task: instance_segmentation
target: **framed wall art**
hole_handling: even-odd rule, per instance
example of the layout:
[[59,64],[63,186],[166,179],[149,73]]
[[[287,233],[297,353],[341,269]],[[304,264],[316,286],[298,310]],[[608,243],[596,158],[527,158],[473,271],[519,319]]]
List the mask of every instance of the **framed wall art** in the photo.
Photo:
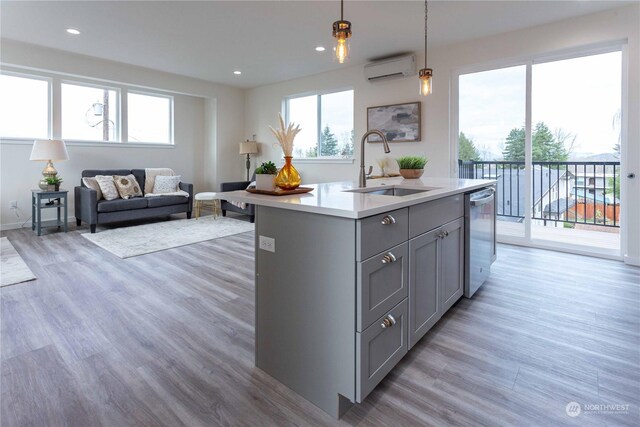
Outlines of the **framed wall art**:
[[[390,142],[417,142],[421,140],[421,102],[408,103],[370,107],[367,108],[367,131],[377,129],[382,131]],[[381,142],[380,136],[375,135],[370,135],[367,142]]]

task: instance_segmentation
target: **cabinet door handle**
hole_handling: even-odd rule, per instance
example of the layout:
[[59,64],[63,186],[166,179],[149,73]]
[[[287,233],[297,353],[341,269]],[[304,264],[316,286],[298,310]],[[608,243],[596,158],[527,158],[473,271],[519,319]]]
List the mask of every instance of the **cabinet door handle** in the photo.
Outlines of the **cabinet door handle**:
[[388,253],[384,255],[381,261],[383,264],[387,264],[395,262],[397,259],[393,253],[389,252]]
[[385,317],[381,324],[382,329],[387,328],[394,326],[396,323],[396,321],[394,317],[390,314],[386,316]]
[[395,224],[396,222],[395,218],[393,216],[389,215],[385,215],[382,220],[381,223],[382,225],[386,225]]

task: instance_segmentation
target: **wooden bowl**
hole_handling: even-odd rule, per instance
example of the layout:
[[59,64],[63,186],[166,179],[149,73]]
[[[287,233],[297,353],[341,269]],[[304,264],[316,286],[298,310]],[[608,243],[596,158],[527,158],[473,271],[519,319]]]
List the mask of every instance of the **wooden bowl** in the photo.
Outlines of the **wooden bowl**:
[[424,169],[400,169],[399,172],[402,177],[406,179],[416,179],[420,178],[423,174],[424,173]]

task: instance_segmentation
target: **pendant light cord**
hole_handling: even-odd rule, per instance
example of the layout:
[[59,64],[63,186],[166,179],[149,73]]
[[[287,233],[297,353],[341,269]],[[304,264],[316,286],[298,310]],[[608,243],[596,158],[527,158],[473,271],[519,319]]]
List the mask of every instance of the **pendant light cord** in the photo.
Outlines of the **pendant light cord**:
[[345,20],[343,18],[343,12],[344,0],[341,0],[341,20]]
[[428,0],[425,0],[425,56],[425,63],[424,67],[426,70],[427,66],[427,36],[428,24],[427,26],[428,20]]

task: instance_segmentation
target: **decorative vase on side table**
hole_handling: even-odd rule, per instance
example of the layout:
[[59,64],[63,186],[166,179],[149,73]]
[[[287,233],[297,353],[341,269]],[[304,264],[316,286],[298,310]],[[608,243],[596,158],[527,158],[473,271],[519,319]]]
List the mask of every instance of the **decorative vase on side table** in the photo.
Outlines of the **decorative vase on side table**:
[[284,190],[291,190],[295,189],[300,186],[301,182],[301,177],[297,170],[292,164],[292,156],[285,156],[285,164],[280,170],[276,178],[276,186]]

